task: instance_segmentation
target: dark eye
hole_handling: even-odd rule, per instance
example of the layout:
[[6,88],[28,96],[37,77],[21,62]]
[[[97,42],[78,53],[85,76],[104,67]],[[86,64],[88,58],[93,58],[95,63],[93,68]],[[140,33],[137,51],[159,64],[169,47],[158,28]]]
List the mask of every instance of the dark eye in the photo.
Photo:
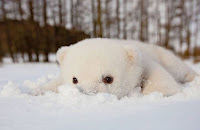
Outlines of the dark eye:
[[113,81],[113,77],[109,76],[107,76],[103,78],[102,81],[106,84],[111,84]]
[[79,83],[78,82],[78,79],[74,77],[73,77],[72,81],[73,80],[72,82],[75,84]]

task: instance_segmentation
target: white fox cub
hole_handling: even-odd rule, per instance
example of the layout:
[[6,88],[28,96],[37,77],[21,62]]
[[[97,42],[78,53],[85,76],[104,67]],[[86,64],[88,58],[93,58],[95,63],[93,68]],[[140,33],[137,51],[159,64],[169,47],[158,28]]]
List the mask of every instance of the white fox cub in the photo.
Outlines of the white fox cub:
[[130,40],[116,40],[96,38],[97,39],[88,39],[81,41],[74,45],[62,47],[57,52],[57,59],[60,65],[61,73],[59,78],[46,84],[43,89],[46,90],[57,91],[57,87],[62,84],[66,83],[73,86],[86,93],[95,93],[100,92],[114,94],[120,98],[127,95],[136,87],[141,87],[141,92],[144,94],[148,94],[152,92],[157,91],[163,93],[163,95],[168,96],[172,95],[180,91],[181,87],[180,83],[192,81],[197,74],[177,57],[169,51],[161,47],[154,45],[146,44],[141,42]]

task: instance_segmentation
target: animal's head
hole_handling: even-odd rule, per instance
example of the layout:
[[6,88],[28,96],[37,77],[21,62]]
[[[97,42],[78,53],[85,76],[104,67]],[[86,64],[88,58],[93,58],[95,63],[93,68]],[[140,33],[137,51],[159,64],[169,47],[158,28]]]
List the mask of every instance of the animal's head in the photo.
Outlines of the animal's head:
[[115,42],[107,39],[92,39],[88,40],[84,40],[72,46],[68,47],[63,47],[57,51],[57,59],[60,65],[61,69],[62,76],[65,82],[78,88],[83,91],[87,93],[93,93],[102,92],[114,94],[120,97],[127,95],[130,90],[135,86],[139,77],[141,73],[141,69],[138,63],[139,59],[138,55],[131,45],[127,45],[116,43],[120,41]]

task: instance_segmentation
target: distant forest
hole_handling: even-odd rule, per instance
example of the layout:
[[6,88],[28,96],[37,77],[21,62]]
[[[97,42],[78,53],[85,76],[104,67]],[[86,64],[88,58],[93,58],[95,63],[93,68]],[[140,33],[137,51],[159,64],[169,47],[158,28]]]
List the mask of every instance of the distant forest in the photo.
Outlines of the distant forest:
[[[0,0],[0,62],[2,62],[3,57],[11,57],[13,62],[18,62],[19,57],[23,59],[24,62],[49,62],[49,53],[55,53],[58,48],[65,45],[73,44],[83,39],[93,37],[115,38],[122,39],[132,39],[142,41],[148,44],[156,44],[172,50],[177,54],[184,58],[192,58],[196,61],[200,60],[200,0]],[[41,54],[44,57],[42,61],[39,57]]]

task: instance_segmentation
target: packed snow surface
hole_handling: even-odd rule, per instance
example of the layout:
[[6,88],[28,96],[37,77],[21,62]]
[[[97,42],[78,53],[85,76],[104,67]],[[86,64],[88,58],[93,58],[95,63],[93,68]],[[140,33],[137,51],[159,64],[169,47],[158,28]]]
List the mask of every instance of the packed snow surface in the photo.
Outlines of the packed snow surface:
[[[59,93],[47,92],[42,95],[35,95],[35,93],[43,84],[56,77],[59,73],[59,67],[55,64],[39,64],[33,63],[31,64],[5,64],[0,67],[0,130],[63,130],[78,129],[85,130],[83,129],[100,130],[111,129],[118,130],[127,129],[134,130],[132,129],[141,130],[161,130],[200,130],[200,77],[198,77],[192,82],[182,85],[183,91],[173,96],[167,97],[163,97],[162,93],[155,92],[148,95],[143,95],[138,92],[131,95],[131,97],[125,97],[119,100],[116,96],[104,93],[99,93],[95,95],[87,95],[80,92],[77,88],[67,85],[59,86]],[[189,62],[188,64],[198,73],[200,73],[200,64],[193,65]]]

